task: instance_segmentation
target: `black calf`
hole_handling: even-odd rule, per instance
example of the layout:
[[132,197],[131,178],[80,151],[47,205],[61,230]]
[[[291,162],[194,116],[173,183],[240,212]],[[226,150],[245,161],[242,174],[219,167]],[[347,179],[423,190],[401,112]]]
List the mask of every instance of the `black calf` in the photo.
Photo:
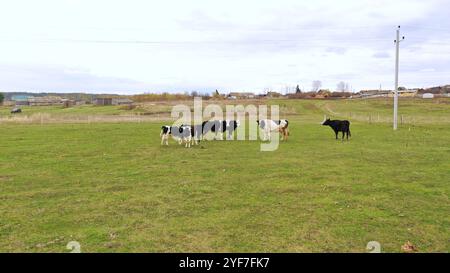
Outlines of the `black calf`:
[[321,124],[323,125],[327,125],[331,127],[335,133],[336,137],[337,140],[338,138],[338,132],[342,132],[342,139],[344,139],[344,135],[346,134],[346,137],[348,141],[348,137],[351,136],[350,129],[350,122],[347,120],[331,120],[328,118]]

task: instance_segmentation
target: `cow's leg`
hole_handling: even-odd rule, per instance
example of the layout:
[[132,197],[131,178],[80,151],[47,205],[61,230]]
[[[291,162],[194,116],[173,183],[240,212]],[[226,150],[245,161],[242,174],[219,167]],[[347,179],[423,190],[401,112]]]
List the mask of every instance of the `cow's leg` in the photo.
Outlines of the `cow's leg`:
[[168,136],[167,135],[164,135],[162,136],[161,145],[168,145]]
[[338,139],[338,131],[335,131],[335,135],[337,141]]
[[346,132],[342,131],[342,140],[344,140],[344,137],[345,133]]

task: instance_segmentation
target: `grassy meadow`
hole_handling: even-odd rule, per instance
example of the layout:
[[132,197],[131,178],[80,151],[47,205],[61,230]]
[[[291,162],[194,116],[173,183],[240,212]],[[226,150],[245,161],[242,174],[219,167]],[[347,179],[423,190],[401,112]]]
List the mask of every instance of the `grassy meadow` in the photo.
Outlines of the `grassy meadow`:
[[[391,126],[392,101],[383,99],[370,100],[274,100],[267,103],[280,105],[282,117],[290,120],[290,139],[273,152],[260,152],[260,141],[206,141],[188,150],[170,139],[170,146],[161,148],[159,134],[161,125],[167,124],[168,114],[159,120],[147,122],[31,123],[8,121],[11,117],[6,107],[0,108],[0,182],[0,252],[68,252],[65,245],[70,241],[79,241],[82,252],[367,252],[366,246],[369,241],[379,241],[383,252],[401,252],[401,246],[409,240],[421,252],[450,252],[450,99],[430,100],[400,99],[400,114],[404,115],[404,122],[395,133]],[[168,105],[143,105],[131,110],[86,105],[67,109],[56,107],[32,107],[20,115],[44,113],[51,116],[69,115],[134,115],[138,113],[158,113],[171,111]],[[318,125],[325,115],[335,118],[348,118],[351,122],[352,137],[350,141],[336,141],[331,128]]]

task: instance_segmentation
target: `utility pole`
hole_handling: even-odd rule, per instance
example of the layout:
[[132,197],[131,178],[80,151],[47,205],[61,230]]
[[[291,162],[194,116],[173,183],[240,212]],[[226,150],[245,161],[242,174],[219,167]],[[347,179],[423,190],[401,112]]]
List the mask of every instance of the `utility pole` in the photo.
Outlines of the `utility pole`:
[[396,33],[396,40],[393,41],[396,45],[396,53],[395,74],[395,80],[394,101],[394,110],[393,125],[393,129],[397,131],[398,115],[398,84],[399,64],[399,46],[400,42],[404,40],[404,35],[400,41],[400,26],[398,26]]

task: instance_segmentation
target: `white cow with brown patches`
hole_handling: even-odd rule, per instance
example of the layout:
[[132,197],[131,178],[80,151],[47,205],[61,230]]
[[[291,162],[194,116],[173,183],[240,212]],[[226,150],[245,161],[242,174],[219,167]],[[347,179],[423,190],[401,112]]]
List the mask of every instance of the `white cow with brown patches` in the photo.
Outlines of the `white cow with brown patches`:
[[288,124],[289,124],[288,120],[282,119],[284,120],[274,120],[264,119],[262,120],[257,120],[258,125],[261,130],[262,130],[263,136],[263,141],[270,140],[271,138],[271,133],[274,132],[278,131],[281,135],[283,140],[287,140],[287,139],[289,135]]

